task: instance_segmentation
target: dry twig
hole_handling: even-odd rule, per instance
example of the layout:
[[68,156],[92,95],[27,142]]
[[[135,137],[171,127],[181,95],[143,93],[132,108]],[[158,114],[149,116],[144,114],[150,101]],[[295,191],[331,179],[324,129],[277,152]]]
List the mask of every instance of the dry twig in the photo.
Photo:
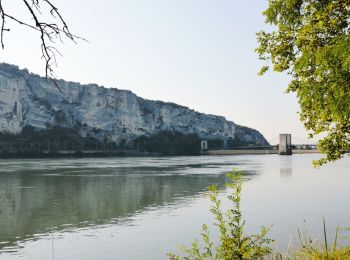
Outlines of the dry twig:
[[[1,27],[0,34],[0,40],[1,46],[4,50],[5,45],[4,42],[4,33],[10,31],[10,28],[6,28],[6,21],[11,20],[19,24],[35,31],[39,34],[41,42],[41,49],[42,57],[45,62],[45,76],[52,81],[59,91],[62,91],[55,80],[53,66],[57,66],[56,55],[62,55],[55,46],[55,44],[57,39],[62,42],[62,38],[67,38],[75,43],[79,39],[86,40],[71,33],[66,22],[57,7],[49,0],[20,0],[25,7],[33,23],[26,22],[20,18],[16,18],[16,16],[8,13],[5,10],[1,0],[0,1],[0,20],[1,18],[0,27]],[[43,19],[42,11],[46,11],[49,11],[50,15],[54,22],[53,23],[47,20]]]

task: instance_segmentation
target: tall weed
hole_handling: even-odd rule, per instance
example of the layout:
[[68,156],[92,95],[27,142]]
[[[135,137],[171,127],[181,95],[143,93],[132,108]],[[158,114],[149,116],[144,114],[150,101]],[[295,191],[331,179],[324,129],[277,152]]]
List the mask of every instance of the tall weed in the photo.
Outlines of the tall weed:
[[180,256],[172,253],[168,254],[172,260],[185,259],[185,260],[196,259],[215,259],[231,260],[262,259],[267,256],[271,256],[272,250],[270,246],[272,240],[267,237],[268,229],[263,227],[258,234],[247,235],[245,232],[245,222],[242,218],[241,207],[241,193],[244,180],[240,172],[233,170],[228,176],[230,182],[225,185],[232,191],[228,196],[228,198],[232,204],[232,208],[225,212],[222,208],[222,202],[218,197],[218,186],[210,186],[209,189],[210,194],[209,197],[212,204],[210,210],[216,219],[214,225],[218,228],[219,234],[219,244],[215,246],[211,239],[209,227],[203,224],[201,236],[202,242],[194,241],[191,247],[184,247],[180,249],[185,256]]

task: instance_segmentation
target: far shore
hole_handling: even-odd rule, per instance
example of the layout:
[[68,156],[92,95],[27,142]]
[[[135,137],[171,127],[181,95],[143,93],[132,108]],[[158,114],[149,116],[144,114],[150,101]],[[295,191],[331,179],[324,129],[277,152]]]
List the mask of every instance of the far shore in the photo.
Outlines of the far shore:
[[[257,150],[251,149],[253,150],[209,150],[205,153],[208,155],[253,155],[272,154],[278,154],[278,150],[274,149],[261,149]],[[317,150],[303,149],[294,149],[293,152],[293,154],[316,154],[321,152]]]
[[[92,151],[65,151],[49,152],[47,151],[34,153],[4,152],[0,152],[0,159],[35,159],[58,158],[102,158],[125,157],[147,157],[170,156],[200,156],[199,154],[195,155],[185,155],[177,154],[166,155],[157,153],[141,152],[136,151],[132,150],[126,150],[124,151],[111,151],[107,152],[101,151],[102,152]],[[278,154],[278,150],[274,149],[239,149],[235,150],[209,150],[200,154],[203,155],[215,156],[234,155],[261,155]],[[296,149],[293,150],[293,154],[315,154],[320,153],[318,150]]]

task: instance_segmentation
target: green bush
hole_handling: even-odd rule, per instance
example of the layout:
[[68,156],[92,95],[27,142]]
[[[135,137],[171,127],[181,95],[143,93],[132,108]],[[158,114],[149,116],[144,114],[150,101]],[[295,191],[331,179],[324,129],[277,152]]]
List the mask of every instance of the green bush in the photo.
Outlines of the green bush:
[[241,210],[240,206],[242,185],[244,180],[240,173],[234,170],[228,176],[231,182],[227,184],[228,188],[232,189],[232,193],[227,197],[232,203],[233,208],[225,212],[224,212],[221,206],[221,201],[218,197],[218,186],[210,186],[210,199],[212,203],[210,211],[215,217],[215,221],[214,225],[218,228],[220,235],[220,243],[215,247],[210,236],[210,232],[207,225],[203,225],[201,234],[203,247],[202,248],[198,241],[193,242],[192,247],[183,247],[181,250],[184,256],[180,256],[172,253],[167,254],[172,260],[185,259],[220,259],[229,260],[261,259],[272,254],[272,250],[270,246],[272,240],[267,237],[268,228],[267,230],[264,226],[259,234],[245,235],[245,222],[242,218]]

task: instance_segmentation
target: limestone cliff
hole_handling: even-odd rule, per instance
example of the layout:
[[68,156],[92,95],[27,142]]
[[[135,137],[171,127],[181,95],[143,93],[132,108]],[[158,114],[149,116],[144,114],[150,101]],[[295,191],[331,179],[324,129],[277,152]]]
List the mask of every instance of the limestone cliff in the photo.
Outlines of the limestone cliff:
[[130,141],[141,135],[151,135],[163,130],[177,131],[185,134],[190,133],[197,133],[200,138],[213,139],[219,138],[225,140],[239,136],[243,143],[245,138],[253,139],[259,144],[267,144],[265,138],[257,131],[253,132],[254,136],[242,134],[235,135],[236,126],[232,121],[227,121],[224,117],[199,113],[189,108],[171,103],[147,100],[139,97],[130,91],[113,88],[105,88],[94,84],[82,85],[78,83],[58,80],[58,84],[62,90],[63,94],[55,87],[51,81],[37,75],[30,73],[26,70],[20,70],[16,65],[0,64],[0,133],[20,134],[27,126],[39,131],[44,131],[56,127],[73,129],[82,137],[89,137],[97,139],[118,142],[122,139]]

